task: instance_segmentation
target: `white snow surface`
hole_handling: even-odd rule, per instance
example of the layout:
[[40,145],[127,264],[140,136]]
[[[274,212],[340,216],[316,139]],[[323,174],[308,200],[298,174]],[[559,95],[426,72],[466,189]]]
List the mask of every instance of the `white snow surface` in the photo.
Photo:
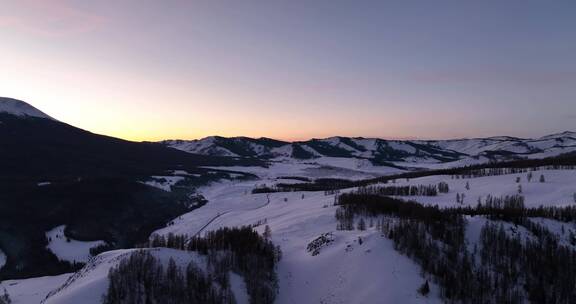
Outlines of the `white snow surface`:
[[[283,257],[279,265],[280,292],[277,303],[398,303],[439,302],[437,286],[432,287],[433,293],[426,299],[417,294],[416,289],[424,280],[419,273],[419,267],[407,257],[401,255],[394,250],[391,242],[372,229],[365,231],[336,231],[334,199],[333,195],[325,196],[323,192],[299,192],[260,194],[251,194],[250,190],[259,184],[273,184],[273,173],[262,180],[214,184],[199,190],[209,200],[208,204],[175,220],[174,224],[155,232],[161,234],[171,233],[197,235],[223,227],[239,226],[263,223],[271,226],[273,243],[281,246]],[[561,206],[573,204],[576,180],[576,170],[541,170],[533,172],[533,181],[527,182],[526,173],[465,179],[453,179],[449,176],[435,176],[396,181],[393,185],[418,184],[436,184],[442,180],[450,185],[450,192],[436,197],[401,197],[405,199],[412,199],[425,204],[437,204],[443,206],[458,206],[455,199],[457,193],[466,193],[465,205],[476,205],[478,197],[484,199],[489,194],[496,196],[517,194],[518,188],[515,177],[520,176],[527,207],[546,205]],[[469,217],[466,236],[471,251],[473,245],[478,243],[481,229],[487,220],[482,217]],[[321,250],[320,255],[312,256],[306,250],[307,244],[324,233],[332,233],[335,241]],[[526,229],[502,222],[507,232],[525,239],[533,236]],[[554,231],[561,229],[562,223],[557,222],[546,226],[555,227]],[[546,177],[546,183],[539,183],[540,173]],[[261,224],[256,229],[262,233],[265,224]],[[361,246],[357,241],[359,236],[365,240]],[[470,191],[465,188],[466,182],[470,183]],[[574,228],[566,225],[566,232]]]
[[[495,197],[518,194],[518,186],[521,185],[526,207],[553,206],[565,206],[575,204],[573,194],[576,193],[576,170],[540,170],[532,172],[533,176],[531,182],[527,182],[527,173],[502,175],[498,176],[490,176],[467,179],[453,179],[449,176],[443,175],[410,179],[408,182],[404,179],[399,179],[394,183],[388,183],[389,186],[438,184],[440,182],[445,182],[449,184],[450,192],[445,194],[441,193],[437,196],[399,197],[405,199],[412,199],[424,204],[444,206],[461,206],[456,201],[456,193],[465,194],[464,205],[476,206],[479,196],[484,201],[487,195],[491,195]],[[540,184],[539,179],[540,175],[544,175],[546,182]],[[521,177],[521,183],[516,183],[516,177]],[[470,184],[470,190],[466,190],[466,183]]]
[[65,274],[57,276],[50,276],[18,280],[8,280],[0,282],[0,295],[6,290],[12,301],[12,304],[38,304],[44,299],[49,292],[57,288],[65,282],[72,274]]
[[0,113],[6,113],[22,117],[27,117],[25,116],[33,117],[49,119],[53,120],[54,119],[39,110],[28,104],[22,101],[14,99],[8,98],[0,97]]
[[172,185],[173,186],[180,181],[185,179],[185,177],[181,176],[151,176],[152,180],[144,182],[144,184],[160,189],[169,192],[171,192]]
[[284,159],[269,163],[269,168],[259,167],[244,167],[240,166],[226,167],[205,167],[211,169],[217,169],[251,173],[256,175],[263,179],[290,176],[297,176],[313,178],[338,178],[354,180],[364,179],[404,172],[404,171],[396,168],[384,166],[374,166],[368,160],[353,158],[320,157],[316,159],[304,161],[295,161]]
[[245,281],[243,277],[235,273],[231,272],[230,273],[230,286],[237,304],[249,304],[249,296],[247,292],[247,289]]
[[47,248],[57,256],[61,260],[72,262],[86,262],[91,258],[90,249],[97,246],[106,243],[103,241],[95,241],[85,242],[67,238],[64,234],[65,225],[61,225],[47,232],[46,237],[50,240]]
[[[280,290],[276,303],[440,303],[437,286],[431,285],[432,292],[427,298],[419,295],[416,290],[424,281],[419,272],[419,267],[408,258],[395,251],[391,242],[373,229],[365,231],[336,231],[335,209],[332,205],[335,196],[325,196],[323,192],[299,192],[264,194],[250,194],[250,191],[258,181],[250,182],[220,183],[201,189],[202,194],[209,200],[208,204],[175,220],[174,224],[155,232],[159,234],[173,233],[195,235],[220,228],[247,225],[265,222],[272,228],[272,241],[282,249],[283,257],[278,266]],[[335,241],[321,251],[319,255],[313,256],[306,250],[307,244],[324,233],[333,233]],[[262,233],[265,225],[260,225],[256,229]],[[361,246],[358,242],[358,237],[362,237],[364,241]]]
[[[227,168],[233,170],[250,172],[259,176],[260,180],[242,181],[223,181],[199,188],[198,192],[209,200],[206,205],[174,219],[171,224],[153,233],[164,235],[170,233],[191,235],[202,235],[208,231],[226,227],[257,225],[256,230],[262,233],[266,224],[272,229],[272,241],[282,249],[282,259],[278,265],[279,291],[276,303],[282,304],[295,303],[441,303],[438,286],[431,284],[431,292],[426,298],[419,295],[416,290],[426,279],[421,276],[419,265],[394,250],[392,242],[371,227],[365,231],[336,231],[334,195],[326,195],[322,192],[297,192],[262,194],[252,194],[251,190],[258,185],[278,183],[277,177],[291,175],[316,178],[318,166],[306,163],[294,164],[277,162],[269,168],[249,167]],[[453,180],[450,176],[436,176],[399,180],[387,185],[436,184],[442,181],[449,184],[451,192],[434,197],[401,197],[415,200],[424,204],[436,204],[442,206],[460,206],[456,202],[456,193],[465,193],[464,205],[475,206],[479,197],[483,200],[489,194],[497,196],[518,194],[517,176],[521,177],[522,193],[526,199],[525,203],[529,208],[544,205],[562,206],[575,204],[573,196],[576,191],[576,170],[534,170],[532,182],[527,182],[526,173]],[[61,304],[80,303],[97,303],[107,288],[107,271],[133,250],[120,250],[104,253],[89,261],[87,266],[50,295],[44,303]],[[488,220],[483,217],[467,217],[466,239],[470,249],[479,242],[481,228]],[[334,241],[321,249],[319,255],[313,256],[305,248],[312,241],[325,233],[331,233]],[[247,297],[243,278],[231,273],[231,286],[238,303],[246,303]],[[149,249],[162,256],[179,256],[181,261],[203,260],[193,253],[167,249]],[[533,219],[559,234],[563,226],[566,233],[576,230],[576,226],[545,219]],[[518,235],[523,239],[533,237],[526,229],[507,223],[503,223],[507,232]],[[538,179],[541,174],[545,176],[546,182],[541,184]],[[562,240],[566,244],[570,244],[566,235]],[[341,174],[350,174],[356,171],[350,170]],[[467,181],[470,185],[470,191],[465,188]],[[363,243],[357,242],[361,236]]]

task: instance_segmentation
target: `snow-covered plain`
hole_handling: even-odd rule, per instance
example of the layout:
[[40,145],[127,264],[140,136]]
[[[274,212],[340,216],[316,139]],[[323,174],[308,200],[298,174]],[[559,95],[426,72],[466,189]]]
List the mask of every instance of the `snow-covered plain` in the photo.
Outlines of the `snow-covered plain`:
[[61,225],[47,232],[46,236],[49,241],[47,248],[59,258],[60,260],[72,262],[86,262],[91,258],[90,249],[99,245],[105,244],[105,241],[94,241],[88,242],[80,241],[68,238],[64,235],[65,226]]
[[[456,202],[456,193],[465,194],[464,205],[476,206],[480,197],[483,203],[487,195],[491,195],[495,197],[518,194],[519,184],[522,189],[521,195],[525,196],[525,205],[528,207],[537,207],[541,205],[548,206],[564,206],[576,204],[574,200],[574,195],[576,192],[576,170],[541,170],[532,172],[533,176],[529,183],[527,179],[527,173],[460,179],[452,179],[451,176],[441,175],[410,179],[411,180],[399,179],[394,183],[388,183],[390,186],[438,184],[440,182],[445,182],[449,184],[450,192],[444,194],[440,192],[438,196],[428,197],[402,197],[405,199],[412,199],[425,204],[444,206],[460,206]],[[540,175],[544,175],[545,179],[544,184],[539,181]],[[516,177],[520,177],[520,183],[516,183]],[[465,189],[468,182],[470,190]]]
[[404,172],[404,171],[396,168],[384,166],[374,166],[369,161],[361,159],[351,158],[322,157],[311,161],[296,161],[282,160],[270,162],[268,168],[262,167],[206,167],[209,168],[218,169],[242,172],[254,174],[264,179],[291,176],[297,176],[313,178],[337,178],[355,180],[364,179]]

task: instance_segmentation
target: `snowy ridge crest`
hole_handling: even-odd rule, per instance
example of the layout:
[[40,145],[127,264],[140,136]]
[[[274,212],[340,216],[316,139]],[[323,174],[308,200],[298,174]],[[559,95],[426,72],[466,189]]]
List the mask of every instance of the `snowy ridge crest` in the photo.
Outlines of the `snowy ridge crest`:
[[448,163],[457,162],[465,164],[494,161],[504,161],[522,159],[534,159],[558,156],[563,154],[576,152],[576,133],[567,131],[538,138],[519,138],[507,136],[499,136],[484,138],[480,138],[441,140],[390,140],[375,138],[343,137],[334,137],[295,142],[287,142],[266,138],[228,137],[208,137],[203,139],[187,141],[183,140],[169,140],[162,142],[166,146],[191,153],[218,156],[248,157],[278,161],[291,160],[306,160],[322,158],[359,159],[367,160],[378,166],[387,165],[391,162],[400,163]]
[[55,120],[46,114],[25,102],[18,100],[10,98],[0,97],[0,113],[5,113],[10,114],[21,117],[33,117]]

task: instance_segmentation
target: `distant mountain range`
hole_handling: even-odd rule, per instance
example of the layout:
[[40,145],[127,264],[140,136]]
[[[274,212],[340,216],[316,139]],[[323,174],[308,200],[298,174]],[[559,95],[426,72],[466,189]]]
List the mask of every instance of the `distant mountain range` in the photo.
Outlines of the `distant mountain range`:
[[[207,137],[199,140],[167,140],[160,143],[136,143],[94,134],[57,121],[41,111],[22,101],[8,98],[0,98],[0,132],[5,147],[0,152],[11,159],[0,160],[0,167],[14,174],[15,163],[21,172],[27,167],[41,171],[45,166],[51,173],[62,170],[98,172],[118,166],[115,170],[136,172],[153,165],[155,170],[176,169],[183,166],[189,167],[245,164],[257,164],[246,159],[291,162],[314,162],[325,163],[326,159],[345,159],[368,163],[373,166],[412,167],[457,166],[475,163],[543,158],[576,152],[576,132],[565,132],[532,139],[503,136],[483,138],[440,140],[390,140],[375,138],[349,137],[334,137],[304,141],[290,142],[266,138],[233,137],[229,138],[216,136]],[[188,156],[166,148],[166,147],[188,152]],[[57,165],[65,159],[66,167]],[[21,120],[13,117],[26,117],[31,119]]]
[[322,139],[312,139],[307,141],[289,142],[265,138],[234,137],[230,138],[214,136],[198,140],[169,140],[161,142],[167,146],[191,153],[215,156],[249,157],[268,160],[281,161],[308,161],[324,158],[352,158],[369,161],[374,165],[408,165],[421,163],[434,164],[451,164],[458,165],[496,161],[542,158],[576,152],[576,132],[564,132],[533,139],[520,138],[505,136],[482,138],[443,140],[390,140],[375,138],[347,137],[333,137]]

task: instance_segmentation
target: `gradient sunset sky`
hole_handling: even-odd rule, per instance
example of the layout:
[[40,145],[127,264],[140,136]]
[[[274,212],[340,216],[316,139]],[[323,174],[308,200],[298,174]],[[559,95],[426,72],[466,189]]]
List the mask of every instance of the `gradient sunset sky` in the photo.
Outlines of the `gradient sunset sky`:
[[0,95],[24,100],[60,120],[94,132],[135,140],[192,139],[211,135],[269,137],[290,140],[334,135],[397,138],[444,138],[507,135],[530,137],[567,130],[576,130],[576,1],[410,1],[341,1],[337,0],[283,1],[213,0],[209,1],[147,0],[128,1],[0,0]]

